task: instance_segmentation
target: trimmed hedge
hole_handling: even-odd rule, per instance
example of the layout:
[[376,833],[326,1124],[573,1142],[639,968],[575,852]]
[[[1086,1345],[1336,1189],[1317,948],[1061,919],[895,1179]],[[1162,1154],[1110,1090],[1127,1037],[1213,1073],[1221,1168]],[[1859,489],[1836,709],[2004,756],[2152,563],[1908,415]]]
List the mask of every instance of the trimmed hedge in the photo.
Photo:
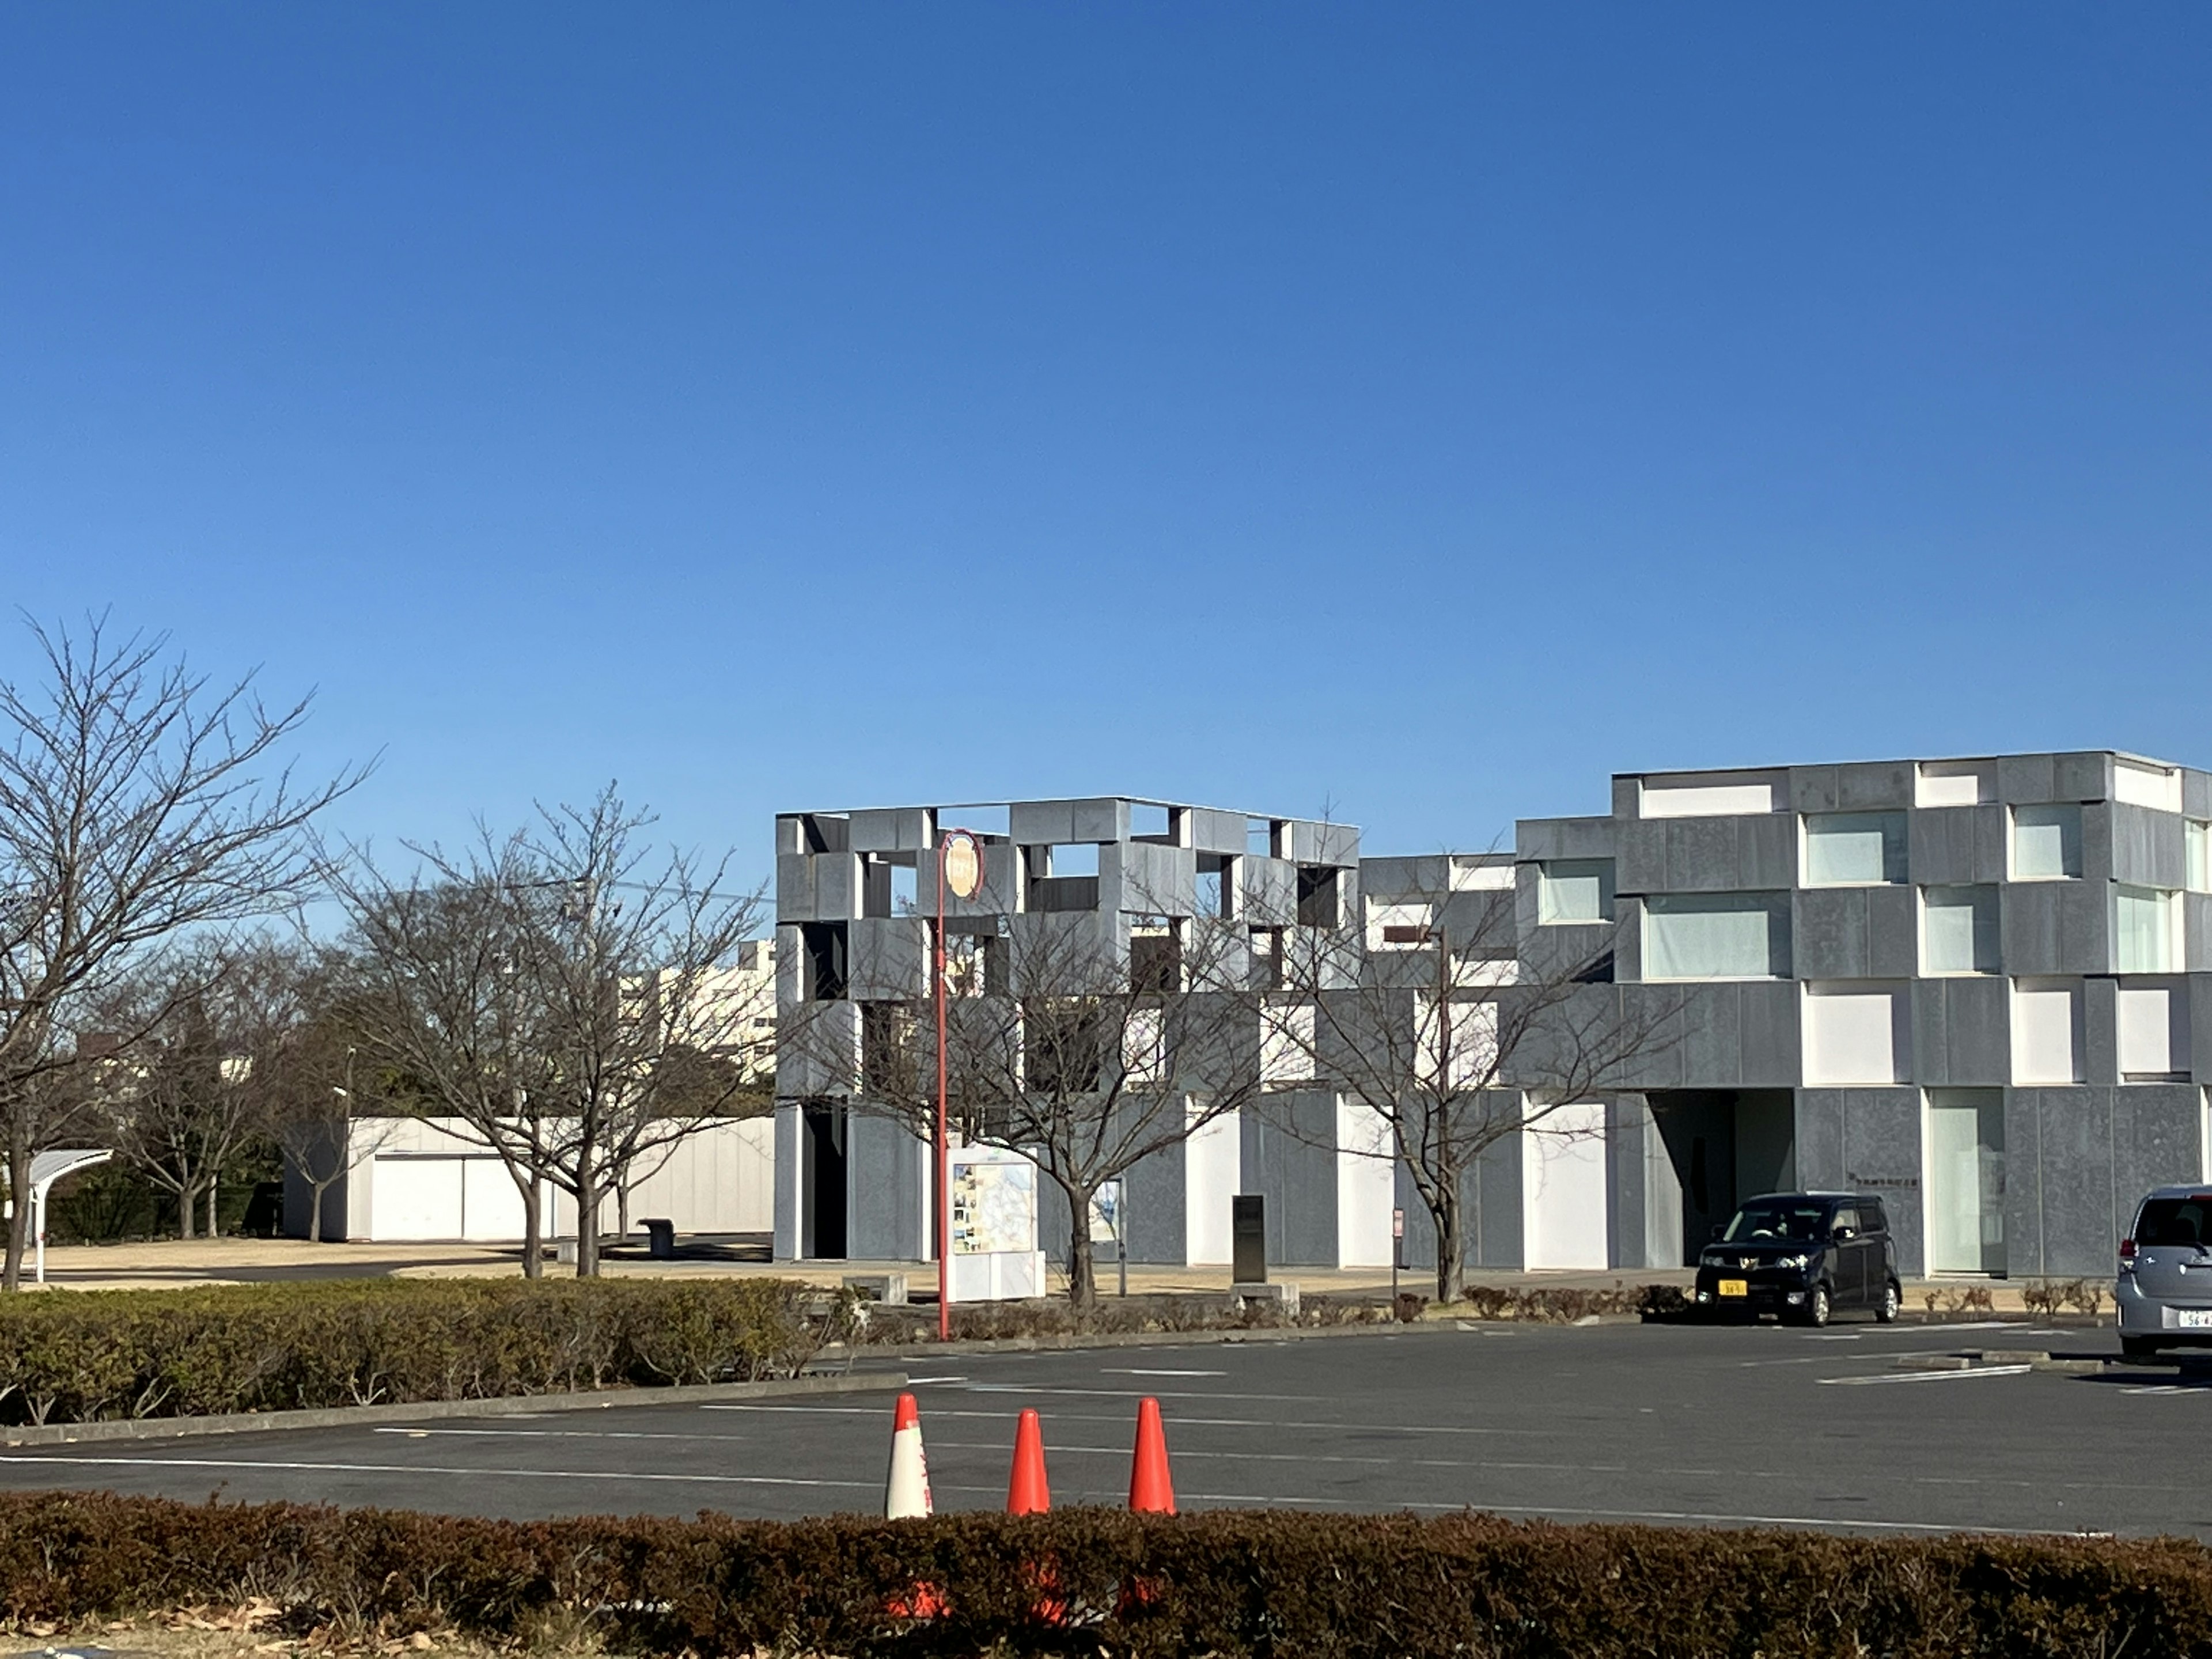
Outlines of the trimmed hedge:
[[[249,1412],[744,1380],[793,1373],[841,1329],[845,1303],[781,1280],[751,1279],[703,1280],[342,1280],[179,1290],[70,1292],[0,1298],[0,1421],[41,1423]],[[829,1316],[804,1310],[828,1302]]]
[[956,1516],[928,1522],[589,1519],[522,1523],[280,1505],[231,1507],[108,1496],[0,1495],[0,1611],[13,1623],[67,1624],[268,1598],[295,1632],[327,1624],[390,1634],[450,1626],[494,1640],[587,1631],[616,1652],[657,1655],[793,1652],[852,1656],[1023,1654],[1358,1656],[1455,1654],[1504,1659],[1666,1655],[1805,1659],[1981,1656],[2212,1655],[2212,1554],[2187,1541],[2010,1539],[1866,1540],[1807,1534],[1519,1524],[1474,1514],[1433,1520],[1231,1510],[1172,1519],[1079,1510],[1036,1517]]

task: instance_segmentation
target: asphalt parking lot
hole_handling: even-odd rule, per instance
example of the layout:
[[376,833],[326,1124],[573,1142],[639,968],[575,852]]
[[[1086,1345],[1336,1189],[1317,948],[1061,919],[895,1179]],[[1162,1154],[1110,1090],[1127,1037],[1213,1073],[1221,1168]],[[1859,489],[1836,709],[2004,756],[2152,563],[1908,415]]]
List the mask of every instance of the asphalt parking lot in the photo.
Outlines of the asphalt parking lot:
[[[2196,1477],[2193,1450],[2212,1427],[2212,1368],[2129,1368],[2106,1377],[2064,1375],[1998,1364],[1961,1371],[1900,1369],[1898,1358],[1984,1346],[2104,1353],[2110,1334],[2014,1323],[2001,1326],[1781,1328],[1480,1326],[1455,1330],[1024,1355],[958,1355],[912,1364],[938,1509],[996,1508],[1003,1500],[1018,1409],[1041,1411],[1055,1502],[1115,1504],[1125,1498],[1137,1401],[1151,1394],[1163,1402],[1181,1506],[1287,1505],[1334,1510],[1488,1510],[1568,1521],[1795,1526],[1904,1534],[1958,1528],[2212,1535],[2212,1486]],[[22,1449],[0,1454],[0,1486],[86,1487],[235,1501],[286,1499],[519,1516],[719,1510],[772,1518],[877,1509],[881,1502],[893,1403],[888,1391],[775,1404],[603,1407],[526,1417]]]

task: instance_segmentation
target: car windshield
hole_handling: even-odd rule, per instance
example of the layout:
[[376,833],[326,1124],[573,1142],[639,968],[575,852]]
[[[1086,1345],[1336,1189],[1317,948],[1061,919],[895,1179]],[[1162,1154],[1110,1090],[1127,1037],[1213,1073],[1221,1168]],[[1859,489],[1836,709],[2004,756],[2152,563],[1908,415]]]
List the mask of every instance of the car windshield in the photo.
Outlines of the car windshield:
[[1825,1237],[1823,1223],[1828,1206],[1817,1201],[1776,1201],[1749,1204],[1738,1210],[1723,1235],[1725,1242],[1740,1243],[1773,1240],[1811,1241]]
[[2146,1200],[2136,1222],[2134,1235],[2138,1246],[2189,1246],[2212,1243],[2212,1194],[2194,1194],[2187,1198],[2155,1198]]

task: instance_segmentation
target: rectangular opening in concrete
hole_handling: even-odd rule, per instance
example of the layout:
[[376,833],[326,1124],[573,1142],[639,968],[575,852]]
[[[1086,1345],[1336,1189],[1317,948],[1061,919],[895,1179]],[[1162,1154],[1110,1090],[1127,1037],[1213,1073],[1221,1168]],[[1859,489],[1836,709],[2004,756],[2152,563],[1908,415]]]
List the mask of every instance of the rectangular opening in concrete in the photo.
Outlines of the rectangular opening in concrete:
[[1743,1199],[1796,1187],[1794,1095],[1789,1090],[1656,1091],[1648,1098],[1668,1156],[1663,1169],[1654,1166],[1646,1200],[1656,1244],[1669,1210],[1678,1216],[1681,1264],[1692,1266],[1717,1226],[1724,1226]]
[[1132,839],[1174,845],[1172,813],[1167,805],[1145,803],[1130,803],[1128,817],[1129,833]]
[[804,850],[811,854],[849,851],[849,821],[842,817],[826,814],[804,814],[799,817]]
[[801,1183],[803,1194],[800,1252],[803,1257],[838,1259],[847,1255],[847,1114],[842,1106],[827,1103],[806,1103],[802,1108]]
[[1168,918],[1153,916],[1132,919],[1130,934],[1131,989],[1137,995],[1171,995],[1181,989],[1181,937],[1176,922]]
[[810,922],[799,924],[804,957],[804,994],[806,1000],[836,1000],[846,996],[848,981],[848,929],[843,922]]
[[1201,917],[1231,918],[1236,915],[1237,883],[1234,855],[1200,853],[1198,856],[1193,912]]
[[1341,925],[1340,871],[1336,867],[1326,866],[1300,866],[1297,872],[1297,922],[1301,926],[1333,929]]

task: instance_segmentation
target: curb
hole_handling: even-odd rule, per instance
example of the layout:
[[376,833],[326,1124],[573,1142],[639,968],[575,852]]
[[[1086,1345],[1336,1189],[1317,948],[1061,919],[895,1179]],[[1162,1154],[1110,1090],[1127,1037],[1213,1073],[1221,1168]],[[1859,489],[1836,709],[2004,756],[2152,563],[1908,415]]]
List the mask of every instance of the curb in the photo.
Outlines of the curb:
[[839,1358],[849,1352],[857,1362],[879,1358],[913,1360],[953,1355],[1207,1345],[1224,1343],[1269,1343],[1334,1337],[1393,1335],[1453,1328],[1448,1322],[1404,1322],[1380,1320],[1367,1323],[1317,1327],[1248,1328],[1212,1330],[1110,1333],[1057,1333],[1046,1335],[861,1346],[856,1349],[835,1348]]
[[141,1419],[0,1428],[0,1447],[31,1447],[103,1441],[137,1441],[213,1435],[303,1430],[441,1419],[511,1416],[580,1409],[792,1398],[904,1388],[907,1380],[902,1372],[888,1371],[827,1376],[805,1376],[785,1381],[580,1391],[569,1393],[186,1417]]

